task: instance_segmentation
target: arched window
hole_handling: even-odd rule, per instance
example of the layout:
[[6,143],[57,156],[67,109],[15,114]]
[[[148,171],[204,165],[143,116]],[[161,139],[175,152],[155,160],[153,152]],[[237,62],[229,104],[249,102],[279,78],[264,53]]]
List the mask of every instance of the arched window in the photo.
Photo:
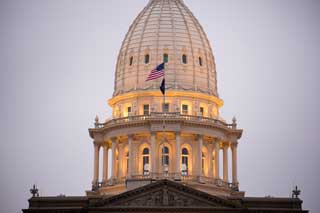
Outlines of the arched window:
[[142,156],[143,154],[143,175],[149,175],[149,150],[148,148],[144,148],[143,151]]
[[166,146],[162,148],[162,164],[164,168],[164,172],[168,173],[166,172],[168,172],[169,164],[169,148]]
[[164,63],[168,63],[169,59],[169,57],[167,53],[163,54],[163,61]]
[[182,62],[183,64],[187,64],[187,56],[188,55],[184,54],[182,56]]
[[151,55],[147,54],[145,56],[145,64],[148,64],[150,61],[150,56]]
[[199,65],[202,66],[203,65],[202,60],[201,56],[200,58],[199,56]]
[[131,56],[129,60],[129,65],[132,66],[133,62],[133,56]]
[[185,148],[183,148],[182,151],[182,167],[181,165],[182,174],[183,176],[187,176],[188,174],[188,161],[189,153],[187,149]]

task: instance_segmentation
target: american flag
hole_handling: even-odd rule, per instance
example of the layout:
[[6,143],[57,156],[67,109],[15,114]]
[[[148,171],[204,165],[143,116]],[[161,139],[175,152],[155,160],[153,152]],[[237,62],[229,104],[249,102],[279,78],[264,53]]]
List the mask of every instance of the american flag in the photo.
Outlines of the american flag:
[[161,63],[163,64],[158,65],[156,68],[151,71],[146,81],[148,81],[156,79],[164,76],[165,63]]

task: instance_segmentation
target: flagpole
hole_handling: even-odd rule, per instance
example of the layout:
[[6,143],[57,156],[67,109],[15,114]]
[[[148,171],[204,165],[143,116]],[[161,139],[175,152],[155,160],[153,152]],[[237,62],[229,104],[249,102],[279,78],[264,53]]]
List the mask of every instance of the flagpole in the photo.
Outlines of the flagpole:
[[[165,160],[164,156],[165,144],[165,99],[166,101],[165,97],[165,93],[164,91],[163,93],[163,104],[162,108],[163,116],[163,124],[162,141],[162,160],[163,170],[163,174],[165,174]],[[165,79],[165,65],[164,67],[164,73],[162,81],[166,80]],[[165,88],[165,83],[164,86]],[[165,89],[163,90],[165,91]]]

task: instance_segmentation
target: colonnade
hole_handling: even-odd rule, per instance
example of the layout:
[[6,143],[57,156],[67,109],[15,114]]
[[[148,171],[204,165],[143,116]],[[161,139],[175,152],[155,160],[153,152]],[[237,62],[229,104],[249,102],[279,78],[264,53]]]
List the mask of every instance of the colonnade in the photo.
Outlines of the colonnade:
[[[195,149],[192,161],[193,161],[195,166],[192,171],[192,175],[197,177],[206,176],[210,178],[220,179],[227,183],[229,182],[228,165],[229,156],[228,155],[228,149],[231,148],[232,156],[232,183],[236,186],[238,185],[237,172],[237,142],[232,143],[222,142],[217,139],[213,139],[212,141],[206,141],[206,147],[208,150],[206,158],[209,158],[207,165],[207,175],[204,175],[202,169],[203,157],[204,135],[197,135],[196,140],[192,149]],[[102,144],[98,143],[94,143],[94,167],[93,186],[99,182],[99,159],[100,149],[103,148],[103,173],[102,182],[107,184],[108,178],[108,151],[111,147],[111,180],[118,178],[117,169],[117,164],[119,160],[116,155],[117,143],[118,143],[117,138],[111,138],[111,143],[106,143]],[[182,147],[181,140],[181,133],[176,131],[175,136],[174,145],[176,151],[171,157],[170,161],[174,163],[174,168],[169,172],[174,173],[175,179],[180,179],[182,175],[181,166],[181,161],[182,155],[181,151]],[[156,132],[151,132],[149,141],[150,149],[150,170],[149,168],[151,178],[153,174],[158,174],[161,169],[161,165],[157,163],[157,150],[160,148],[159,143],[156,138]],[[136,155],[133,142],[133,135],[128,135],[127,145],[128,145],[128,162],[126,173],[126,178],[129,179],[136,175],[133,169],[137,167],[134,160],[132,160]],[[223,174],[221,179],[220,173],[220,150],[222,149],[223,160],[222,164],[223,168]]]

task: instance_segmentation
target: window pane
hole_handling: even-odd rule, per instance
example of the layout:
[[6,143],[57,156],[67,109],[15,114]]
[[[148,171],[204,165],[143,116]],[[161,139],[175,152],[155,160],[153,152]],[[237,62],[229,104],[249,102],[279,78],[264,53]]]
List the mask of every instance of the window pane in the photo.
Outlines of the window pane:
[[203,58],[199,57],[199,65],[202,66],[202,59]]
[[182,149],[182,154],[184,155],[188,155],[188,150],[185,148]]
[[183,64],[187,64],[187,57],[184,53],[182,56],[182,60]]
[[146,55],[145,56],[145,64],[148,64],[150,60],[150,55],[148,54]]
[[166,103],[162,105],[162,109],[164,113],[168,113],[169,111],[169,105],[170,104]]
[[143,159],[143,165],[145,165],[149,163],[149,157],[148,156],[144,156]]
[[131,55],[129,62],[130,67],[133,63],[133,57]]
[[164,156],[163,157],[163,163],[162,161],[163,165],[169,165],[169,157],[170,156],[166,155]]
[[168,54],[164,54],[163,57],[163,61],[164,63],[168,63],[169,57],[168,59]]
[[184,114],[188,114],[188,105],[182,105],[182,113]]
[[168,147],[164,147],[162,151],[164,155],[165,154],[169,154],[169,150]]
[[143,105],[143,114],[145,115],[149,115],[149,105]]
[[204,114],[204,108],[202,107],[200,107],[200,115],[203,116]]
[[143,150],[143,154],[149,154],[149,150],[150,149],[146,148]]

